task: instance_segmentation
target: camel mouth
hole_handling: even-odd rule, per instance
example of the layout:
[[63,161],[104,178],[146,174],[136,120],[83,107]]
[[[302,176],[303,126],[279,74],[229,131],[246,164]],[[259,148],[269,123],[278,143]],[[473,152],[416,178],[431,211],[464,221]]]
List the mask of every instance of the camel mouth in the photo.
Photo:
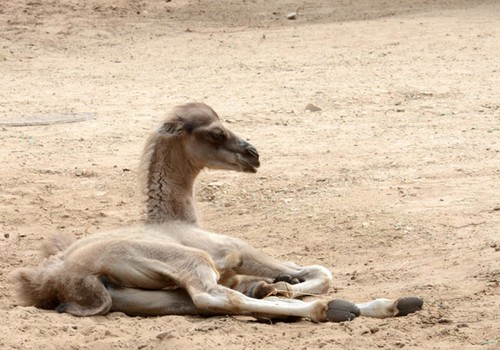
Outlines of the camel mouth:
[[250,173],[256,173],[258,168],[259,166],[260,168],[260,163],[258,159],[256,158],[245,158],[241,156],[238,156],[241,167],[241,171],[243,172]]
[[257,167],[249,166],[251,167],[245,168],[244,167],[243,172],[250,173],[257,173]]

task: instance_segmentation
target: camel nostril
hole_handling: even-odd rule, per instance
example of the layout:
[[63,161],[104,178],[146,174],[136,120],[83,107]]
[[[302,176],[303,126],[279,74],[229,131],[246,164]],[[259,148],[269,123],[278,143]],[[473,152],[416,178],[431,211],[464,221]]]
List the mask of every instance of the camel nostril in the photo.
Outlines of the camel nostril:
[[257,159],[259,159],[259,155],[255,147],[251,146],[247,148],[246,151],[247,154]]

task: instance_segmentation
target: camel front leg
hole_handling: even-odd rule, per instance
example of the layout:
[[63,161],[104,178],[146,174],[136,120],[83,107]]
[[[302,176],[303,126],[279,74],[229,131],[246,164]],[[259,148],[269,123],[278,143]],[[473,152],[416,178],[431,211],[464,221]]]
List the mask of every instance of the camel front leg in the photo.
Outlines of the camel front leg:
[[301,300],[291,299],[283,299],[275,297],[271,297],[264,299],[257,299],[249,297],[237,291],[218,284],[215,278],[209,281],[210,277],[208,274],[206,279],[203,282],[203,286],[195,284],[193,280],[188,284],[186,288],[193,301],[194,305],[205,313],[243,315],[253,316],[259,318],[287,317],[291,316],[309,319],[314,322],[325,322],[330,321],[335,322],[350,321],[359,315],[359,308],[352,303],[337,299],[329,301],[317,300],[306,302]]
[[368,317],[380,318],[395,317],[405,316],[411,313],[413,313],[422,309],[424,301],[418,297],[403,297],[395,300],[380,298],[369,302],[358,304],[357,305],[360,311],[360,315]]
[[281,262],[273,258],[253,247],[243,240],[228,236],[211,233],[201,230],[198,232],[194,232],[196,239],[189,239],[182,243],[206,251],[213,259],[219,271],[231,271],[238,275],[247,276],[253,276],[261,279],[267,283],[280,282],[284,282],[289,284],[286,289],[296,296],[307,294],[321,295],[326,293],[332,285],[333,279],[331,272],[327,268],[318,265],[303,267],[290,263]]
[[333,284],[333,277],[331,272],[325,267],[319,265],[315,265],[303,267],[290,263],[281,262],[263,253],[241,241],[239,249],[241,262],[239,266],[233,268],[238,274],[255,276],[265,278],[270,278],[275,282],[286,282],[286,292],[293,297],[298,297],[302,295],[317,295],[326,294]]
[[[240,257],[241,261],[239,266],[235,267],[235,272],[243,274],[257,276],[264,278],[274,278],[274,283],[263,282],[265,289],[276,288],[274,293],[269,294],[289,297],[294,298],[306,295],[318,295],[327,293],[333,282],[333,278],[331,273],[327,268],[317,265],[303,267],[290,263],[282,263],[268,256],[243,242],[240,241]],[[423,301],[420,297],[405,297],[393,300],[387,299],[378,299],[365,303],[358,304],[359,314],[363,316],[381,318],[399,316],[404,316],[422,309]],[[342,319],[343,316],[332,316],[328,319]],[[276,282],[283,283],[279,288]]]

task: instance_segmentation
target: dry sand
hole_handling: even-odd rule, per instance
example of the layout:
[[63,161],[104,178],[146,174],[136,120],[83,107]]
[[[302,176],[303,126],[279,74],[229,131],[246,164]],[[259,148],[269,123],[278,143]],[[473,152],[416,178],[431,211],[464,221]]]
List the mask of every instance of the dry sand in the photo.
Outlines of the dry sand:
[[[0,124],[39,120],[61,113],[93,113],[97,118],[77,123],[18,127],[0,126],[0,349],[361,349],[500,349],[500,4],[496,1],[357,1],[248,1],[3,0],[0,5]],[[82,318],[18,305],[7,276],[14,268],[39,263],[37,248],[44,237],[56,232],[69,232],[81,237],[105,229],[133,224],[141,219],[142,201],[136,180],[138,161],[147,134],[173,105],[190,101],[204,101],[218,111],[230,129],[248,138],[259,149],[263,165],[257,175],[211,171],[202,173],[196,190],[205,228],[245,239],[273,256],[301,264],[322,264],[334,271],[335,287],[329,295],[358,302],[374,298],[419,295],[425,298],[425,310],[408,317],[382,320],[363,318],[345,324],[313,324],[309,322],[266,324],[243,317],[173,317],[139,318],[113,313],[106,316]],[[323,109],[317,112],[304,111],[309,102]],[[285,17],[299,7],[299,17],[293,21]]]

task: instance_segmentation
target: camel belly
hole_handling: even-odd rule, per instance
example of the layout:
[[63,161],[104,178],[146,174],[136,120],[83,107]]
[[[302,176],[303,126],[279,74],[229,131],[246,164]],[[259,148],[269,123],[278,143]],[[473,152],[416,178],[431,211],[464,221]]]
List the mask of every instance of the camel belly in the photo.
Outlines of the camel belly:
[[124,263],[116,265],[107,266],[101,271],[100,275],[106,277],[113,286],[118,287],[133,288],[155,290],[170,290],[179,288],[178,283],[173,279],[163,274],[153,271],[150,269],[143,269]]

